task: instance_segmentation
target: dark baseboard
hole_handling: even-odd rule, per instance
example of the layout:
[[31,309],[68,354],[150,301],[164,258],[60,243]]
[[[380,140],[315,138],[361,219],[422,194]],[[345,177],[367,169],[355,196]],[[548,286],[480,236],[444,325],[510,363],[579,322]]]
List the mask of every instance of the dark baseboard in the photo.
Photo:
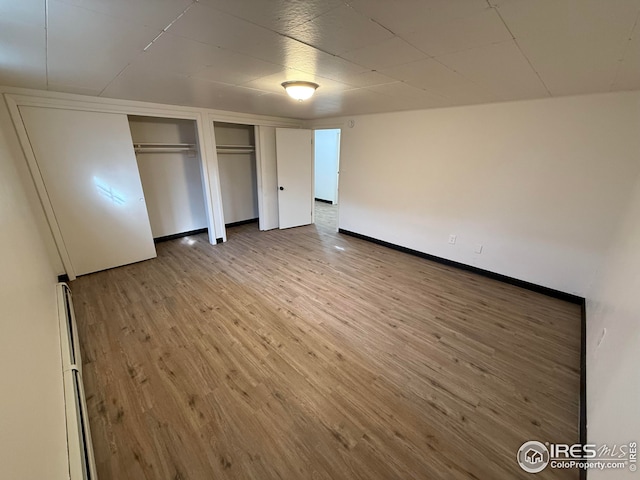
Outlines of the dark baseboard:
[[316,201],[329,204],[333,204],[333,202],[329,200],[319,198],[315,198],[315,202]]
[[260,218],[252,218],[254,219],[249,219],[231,223],[225,224],[225,228],[228,228],[258,222]]
[[159,243],[176,239],[181,238],[187,236],[194,235],[202,233],[206,233],[208,231],[207,227],[202,229],[199,229],[170,235],[156,238],[154,238],[154,243]]
[[59,283],[62,282],[66,283],[69,282],[69,276],[66,274],[61,274],[63,275],[59,275],[57,279]]
[[[587,443],[587,376],[586,353],[587,346],[586,323],[586,302],[583,298],[581,305],[581,336],[580,359],[580,379],[579,428],[579,442],[583,445]],[[586,480],[587,476],[587,469],[580,469],[579,474],[579,480]]]
[[501,281],[505,283],[523,288],[555,298],[579,305],[583,304],[584,298],[579,296],[535,284],[465,264],[404,247],[343,229],[339,229],[339,233],[347,235],[374,243],[405,253],[446,265],[451,266],[468,271],[493,279]]
[[[467,265],[387,242],[343,229],[338,229],[340,233],[364,240],[402,252],[439,263],[475,273],[486,277],[565,301],[581,306],[581,336],[580,359],[580,393],[579,416],[579,441],[583,444],[587,443],[587,430],[586,353],[586,300],[582,297],[535,284]],[[580,480],[587,480],[587,471],[581,469],[579,473]]]

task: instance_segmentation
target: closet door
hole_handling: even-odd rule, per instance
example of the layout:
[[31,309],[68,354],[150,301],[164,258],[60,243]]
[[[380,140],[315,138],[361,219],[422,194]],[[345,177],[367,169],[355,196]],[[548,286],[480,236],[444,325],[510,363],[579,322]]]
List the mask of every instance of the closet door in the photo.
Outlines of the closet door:
[[303,129],[276,128],[276,145],[278,189],[279,228],[282,229],[311,224],[312,220],[313,198],[312,131]]
[[19,109],[55,218],[48,220],[57,224],[61,233],[63,245],[57,247],[66,250],[73,270],[69,275],[82,275],[155,257],[156,253],[143,194],[141,183],[126,115],[24,106]]

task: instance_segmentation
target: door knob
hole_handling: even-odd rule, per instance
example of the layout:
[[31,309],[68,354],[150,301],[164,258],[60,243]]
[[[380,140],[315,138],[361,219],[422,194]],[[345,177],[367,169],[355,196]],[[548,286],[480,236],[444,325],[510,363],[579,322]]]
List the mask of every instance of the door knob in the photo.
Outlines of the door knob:
[[279,189],[279,190],[283,191],[281,190],[284,190],[284,187],[282,186],[280,186]]

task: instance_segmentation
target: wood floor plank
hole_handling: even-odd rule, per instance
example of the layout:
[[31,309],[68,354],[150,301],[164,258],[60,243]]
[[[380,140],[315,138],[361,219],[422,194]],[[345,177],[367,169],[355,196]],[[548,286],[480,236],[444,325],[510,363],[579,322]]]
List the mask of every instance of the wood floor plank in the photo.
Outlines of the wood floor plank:
[[[575,443],[578,439],[580,311],[578,306],[335,233],[335,207],[318,203],[315,225],[280,231],[259,232],[254,223],[229,229],[226,244],[210,246],[204,234],[157,244],[157,259],[81,277],[72,283],[84,360],[84,378],[98,470],[101,479],[241,480],[302,479],[529,479],[514,460],[518,447],[527,440]],[[577,479],[577,470],[546,470],[537,476],[542,479]]]

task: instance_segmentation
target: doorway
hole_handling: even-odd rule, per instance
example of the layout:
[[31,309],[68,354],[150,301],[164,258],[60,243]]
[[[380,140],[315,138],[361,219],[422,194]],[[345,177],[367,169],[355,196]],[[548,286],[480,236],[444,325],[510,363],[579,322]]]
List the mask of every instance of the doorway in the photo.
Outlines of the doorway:
[[340,143],[341,129],[321,129],[314,131],[314,212],[315,222],[319,227],[337,231],[338,227],[339,174],[340,156]]

